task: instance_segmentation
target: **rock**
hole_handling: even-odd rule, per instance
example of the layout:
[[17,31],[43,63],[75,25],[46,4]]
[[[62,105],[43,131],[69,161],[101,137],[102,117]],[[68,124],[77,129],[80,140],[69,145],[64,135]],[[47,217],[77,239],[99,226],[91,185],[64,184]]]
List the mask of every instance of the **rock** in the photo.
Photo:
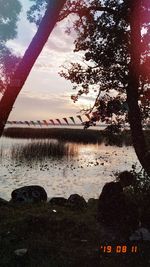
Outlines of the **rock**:
[[33,185],[31,186],[26,186],[19,188],[15,190],[11,193],[11,198],[12,196],[11,202],[16,203],[35,203],[40,202],[47,201],[47,194],[43,187],[37,185]]
[[73,195],[69,195],[71,196],[69,197],[67,202],[68,204],[71,208],[81,210],[87,207],[87,204],[84,198],[81,196],[77,194],[71,194]]
[[27,252],[28,250],[25,248],[21,249],[18,249],[13,252],[18,256],[24,256]]
[[0,207],[3,206],[9,205],[9,202],[1,198],[0,199]]
[[62,197],[52,197],[54,198],[50,199],[49,203],[52,205],[66,206],[67,202],[67,199],[66,199]]
[[55,210],[51,210],[55,213],[58,212],[54,209]]
[[129,238],[130,241],[144,241],[142,240],[146,241],[150,241],[150,233],[148,229],[142,227],[140,228],[133,233]]
[[98,204],[98,199],[91,198],[89,199],[87,204],[89,208],[94,208],[92,207],[96,208],[95,207],[97,208]]

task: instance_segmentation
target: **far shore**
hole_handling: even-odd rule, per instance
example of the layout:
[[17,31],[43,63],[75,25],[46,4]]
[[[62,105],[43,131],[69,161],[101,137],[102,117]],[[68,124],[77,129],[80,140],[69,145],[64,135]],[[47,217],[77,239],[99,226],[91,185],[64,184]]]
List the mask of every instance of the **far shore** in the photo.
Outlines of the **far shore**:
[[[120,146],[124,145],[128,146],[132,145],[132,141],[131,134],[130,130],[126,129],[122,131],[119,133],[111,133],[111,132],[104,129],[105,130],[97,130],[91,129],[83,130],[85,129],[63,128],[39,128],[15,127],[5,128],[3,135],[5,137],[12,138],[33,139],[55,139],[63,142],[88,143],[95,144],[99,144],[104,143],[108,145],[116,145]],[[150,146],[150,139],[149,130],[144,130],[144,133],[148,146]]]

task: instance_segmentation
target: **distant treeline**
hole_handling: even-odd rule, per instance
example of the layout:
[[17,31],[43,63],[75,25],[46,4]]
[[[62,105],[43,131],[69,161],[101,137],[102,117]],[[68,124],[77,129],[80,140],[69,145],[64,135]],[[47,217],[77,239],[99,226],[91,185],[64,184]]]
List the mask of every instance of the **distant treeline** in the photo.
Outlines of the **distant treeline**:
[[[94,144],[99,143],[99,144],[104,142],[107,145],[117,145],[119,146],[124,145],[128,145],[126,146],[132,145],[131,134],[129,130],[125,130],[121,132],[116,134],[106,130],[97,130],[89,129],[85,130],[81,129],[59,128],[44,128],[40,129],[32,128],[19,128],[20,127],[12,128],[5,128],[3,136],[13,138],[37,139],[56,139],[60,141],[69,142],[85,143],[89,143]],[[150,131],[145,129],[144,134],[145,134],[148,145],[150,145],[150,134],[149,136]]]

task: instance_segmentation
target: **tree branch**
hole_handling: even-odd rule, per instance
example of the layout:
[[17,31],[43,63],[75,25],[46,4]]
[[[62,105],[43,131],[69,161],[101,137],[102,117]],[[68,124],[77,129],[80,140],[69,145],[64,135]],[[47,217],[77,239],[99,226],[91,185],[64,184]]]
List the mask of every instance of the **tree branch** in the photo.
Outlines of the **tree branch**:
[[70,9],[65,10],[63,14],[63,11],[58,20],[59,21],[60,21],[66,18],[68,15],[73,14],[79,15],[80,17],[87,16],[93,11],[98,12],[108,12],[110,14],[115,14],[117,13],[116,10],[105,6],[95,6],[85,7],[85,6],[81,8],[75,8],[68,10]]

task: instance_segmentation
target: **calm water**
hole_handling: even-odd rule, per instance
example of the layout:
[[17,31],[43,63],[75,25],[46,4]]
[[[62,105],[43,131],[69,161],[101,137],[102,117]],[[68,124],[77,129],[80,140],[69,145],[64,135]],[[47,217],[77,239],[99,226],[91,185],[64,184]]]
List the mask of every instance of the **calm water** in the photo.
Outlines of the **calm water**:
[[24,144],[25,145],[32,140],[1,138],[0,141],[0,160],[1,164],[0,179],[0,189],[1,187],[0,197],[7,199],[10,199],[12,190],[22,186],[36,184],[44,187],[49,197],[60,196],[68,197],[71,193],[78,193],[82,195],[87,199],[94,197],[98,197],[104,184],[109,181],[115,179],[114,174],[117,172],[131,169],[132,165],[138,162],[134,151],[132,147],[120,147],[100,145],[82,145],[69,143],[70,147],[74,145],[78,153],[75,157],[71,158],[54,159],[50,158],[42,161],[41,160],[28,162],[12,159],[11,154],[12,149],[16,146]]

